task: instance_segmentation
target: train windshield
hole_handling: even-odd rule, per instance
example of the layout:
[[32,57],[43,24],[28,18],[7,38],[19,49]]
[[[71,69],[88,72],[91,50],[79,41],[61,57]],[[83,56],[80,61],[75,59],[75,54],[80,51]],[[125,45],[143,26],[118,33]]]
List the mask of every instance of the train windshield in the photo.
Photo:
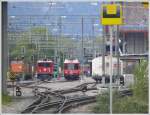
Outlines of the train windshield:
[[41,67],[50,67],[51,64],[49,63],[38,63],[38,66]]
[[79,68],[79,65],[77,64],[65,64],[65,69],[76,70],[80,69]]

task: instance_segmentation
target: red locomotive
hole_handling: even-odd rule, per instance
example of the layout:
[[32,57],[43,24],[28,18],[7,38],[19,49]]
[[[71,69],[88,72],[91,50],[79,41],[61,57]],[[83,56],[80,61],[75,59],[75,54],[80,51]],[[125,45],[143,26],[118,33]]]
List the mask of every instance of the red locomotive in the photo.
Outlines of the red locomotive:
[[80,71],[80,63],[77,59],[75,60],[67,60],[67,58],[64,62],[64,75],[65,79],[70,80],[78,80],[79,79]]
[[41,80],[46,80],[44,79],[50,80],[51,80],[51,79],[53,75],[54,68],[54,64],[53,61],[45,59],[46,60],[41,60],[37,61],[37,65],[36,69],[37,73],[37,78]]

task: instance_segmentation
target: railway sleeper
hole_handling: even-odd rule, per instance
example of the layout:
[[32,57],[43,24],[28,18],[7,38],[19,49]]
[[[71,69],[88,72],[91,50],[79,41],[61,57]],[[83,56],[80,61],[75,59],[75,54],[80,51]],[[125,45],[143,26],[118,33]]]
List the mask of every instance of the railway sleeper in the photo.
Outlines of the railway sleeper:
[[[39,106],[38,110],[35,111],[35,113],[39,112],[39,111],[48,109],[58,106],[56,107],[60,107],[60,104],[63,104],[64,101],[62,100],[58,100],[60,101],[46,103]],[[85,96],[87,97],[84,96],[82,97],[77,98],[67,99],[67,100],[65,104],[66,104],[77,101],[89,100],[90,99],[96,98],[96,96]],[[59,110],[55,111],[52,113],[57,113],[58,111]]]
[[90,100],[86,100],[78,102],[73,103],[66,105],[60,110],[59,109],[58,113],[62,113],[66,112],[69,108],[72,108],[77,107],[77,106],[86,104],[91,103],[96,101],[96,99],[88,99]]
[[49,101],[50,99],[48,95],[47,97],[42,100],[41,103],[40,103],[37,105],[36,106],[31,112],[32,113],[36,113],[36,110],[38,110],[39,106]]
[[39,95],[38,99],[36,100],[24,110],[20,113],[30,113],[30,111],[31,111],[37,107],[37,104],[38,106],[41,102],[42,104],[43,99],[46,99],[44,98],[49,99],[51,98],[47,97]]
[[33,109],[35,108],[35,105],[39,104],[41,102],[42,98],[43,97],[40,97],[36,100],[24,110],[20,113],[28,113]]

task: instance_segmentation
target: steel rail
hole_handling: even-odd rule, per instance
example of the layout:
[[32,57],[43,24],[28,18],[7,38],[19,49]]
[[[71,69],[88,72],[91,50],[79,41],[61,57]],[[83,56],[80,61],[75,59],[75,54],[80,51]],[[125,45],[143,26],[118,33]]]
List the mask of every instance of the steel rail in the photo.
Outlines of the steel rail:
[[[67,108],[74,107],[75,105],[79,105],[89,103],[95,102],[96,100],[96,96],[86,96],[74,97],[76,98],[72,97],[68,98],[61,95],[62,94],[58,92],[54,92],[55,91],[51,92],[39,92],[38,96],[39,95],[40,96],[34,103],[27,107],[28,108],[21,112],[22,113],[35,113],[49,109],[57,106],[57,110],[53,111],[53,113],[64,113],[62,112],[66,111]],[[43,103],[41,103],[44,98],[45,95],[47,95],[50,94],[57,96],[56,95],[61,97],[61,99],[57,101],[50,102],[46,101]],[[133,94],[131,90],[129,89],[124,89],[126,90],[119,91],[120,97],[129,96],[131,96]]]
[[59,109],[58,113],[63,113],[67,110],[73,107],[75,107],[80,105],[84,105],[84,104],[96,102],[96,98],[94,98],[92,99],[86,100],[78,102],[76,102],[72,104],[72,103],[65,106],[60,110]]
[[67,101],[67,98],[66,95],[63,102],[56,112],[58,112],[63,108]]
[[[75,92],[80,91],[84,92],[83,91],[83,89],[70,89],[68,90],[62,90],[58,91],[60,90],[56,91],[54,91],[62,94],[63,94]],[[97,90],[97,88],[87,88],[87,91],[92,90]]]
[[32,113],[34,113],[37,109],[38,111],[39,106],[49,101],[50,97],[49,96],[45,96],[47,97],[45,98],[37,105],[36,106],[31,112]]
[[20,113],[27,113],[34,109],[36,106],[34,105],[38,105],[42,100],[42,97],[40,97],[36,100],[24,110]]
[[[63,100],[59,100],[61,101],[52,102],[44,104],[39,107],[37,111],[33,112],[36,113],[42,110],[50,109],[51,106],[51,108],[57,106],[59,107],[60,103],[62,105],[64,101]],[[69,104],[73,102],[79,101],[88,100],[94,98],[96,98],[96,96],[88,96],[84,97],[80,97],[68,99],[66,100],[65,104]],[[54,111],[51,113],[56,113],[57,111],[58,110]]]

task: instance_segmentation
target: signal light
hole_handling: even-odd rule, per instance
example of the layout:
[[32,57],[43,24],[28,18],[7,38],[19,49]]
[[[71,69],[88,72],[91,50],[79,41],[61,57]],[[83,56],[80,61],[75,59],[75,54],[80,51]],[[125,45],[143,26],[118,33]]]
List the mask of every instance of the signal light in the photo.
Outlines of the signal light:
[[24,56],[22,56],[21,59],[24,60]]
[[32,61],[34,61],[34,55],[32,55],[31,58]]

